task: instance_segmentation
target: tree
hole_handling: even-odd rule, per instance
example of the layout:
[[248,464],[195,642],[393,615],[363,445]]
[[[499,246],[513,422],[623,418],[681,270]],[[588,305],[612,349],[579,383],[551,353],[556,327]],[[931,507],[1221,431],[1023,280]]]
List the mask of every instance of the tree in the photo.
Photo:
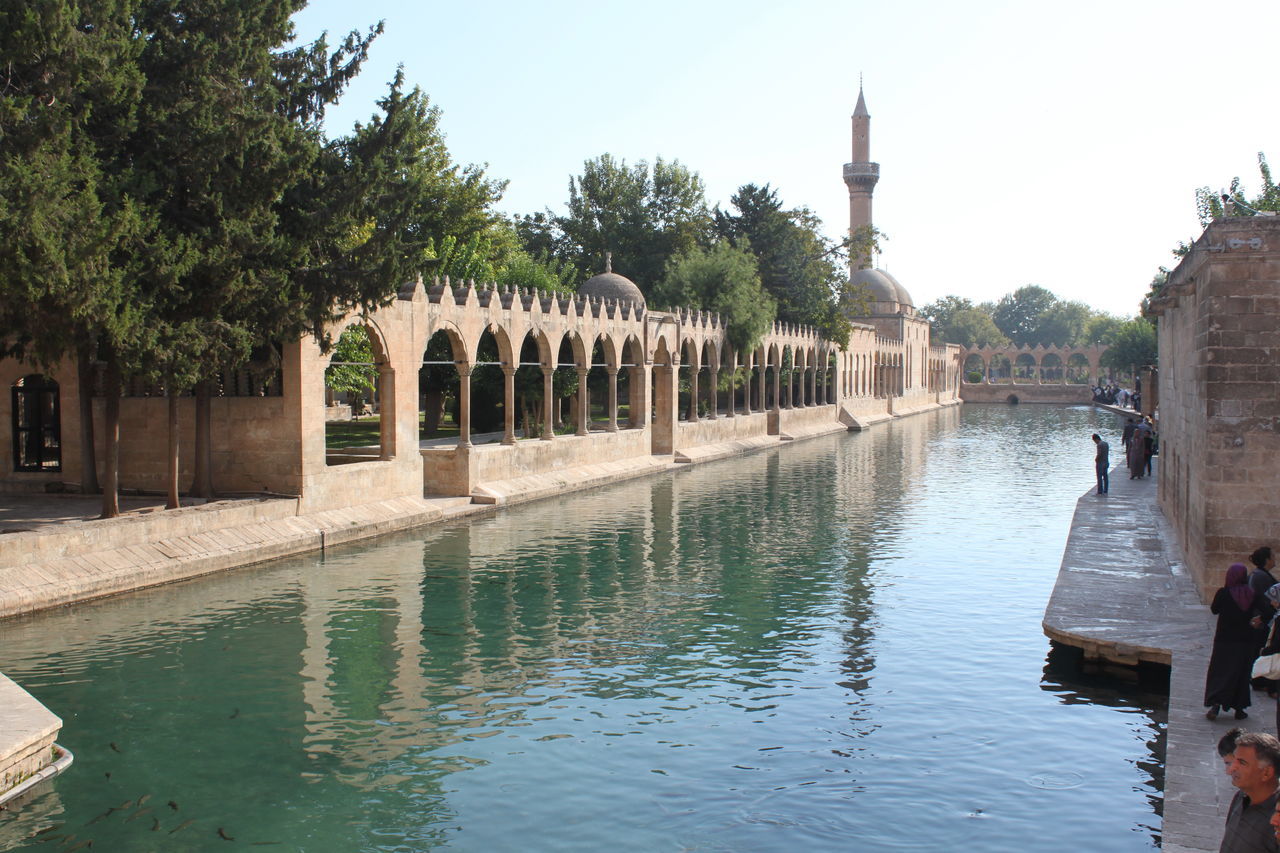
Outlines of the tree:
[[1016,345],[1034,345],[1044,341],[1040,340],[1042,316],[1060,302],[1058,298],[1045,288],[1035,285],[1026,285],[1003,297],[996,304],[992,317],[998,329]]
[[1082,302],[1058,300],[1040,315],[1035,335],[1035,343],[1044,345],[1073,346],[1077,345],[1082,341],[1087,323],[1094,314],[1091,308]]
[[570,178],[567,211],[562,217],[549,212],[522,217],[517,228],[527,251],[574,265],[580,279],[601,270],[606,251],[613,253],[613,265],[636,283],[647,296],[661,279],[666,262],[676,254],[708,243],[711,223],[701,178],[678,162],[657,158],[651,168],[645,160],[631,166],[607,153],[585,162],[582,175]]
[[1006,346],[1010,342],[996,326],[989,313],[975,307],[961,310],[955,313],[946,329],[944,342],[956,344],[967,347],[994,346]]
[[1126,321],[1121,318],[1106,313],[1096,313],[1087,321],[1080,344],[1085,346],[1094,345],[1109,345],[1114,342],[1119,331]]
[[[0,129],[5,135],[1,218],[9,225],[44,210],[0,252],[5,281],[0,333],[18,349],[51,361],[76,346],[106,362],[107,440],[103,515],[115,514],[115,435],[122,374],[162,383],[170,395],[197,386],[196,492],[209,495],[208,381],[258,356],[269,365],[278,342],[321,330],[335,315],[384,305],[402,282],[426,266],[445,237],[467,241],[497,220],[489,208],[503,188],[475,168],[453,166],[438,129],[438,114],[418,89],[406,93],[399,73],[373,120],[345,137],[327,141],[322,131],[323,114],[355,75],[382,27],[351,34],[332,52],[323,40],[291,49],[291,17],[303,0],[266,0],[249,4],[174,5],[170,0],[116,0],[81,9],[69,0],[40,0],[34,7],[0,12],[16,94],[0,107]],[[176,443],[171,442],[171,470],[176,477]]]
[[[139,47],[131,35],[138,4],[129,0],[84,4],[69,0],[38,0],[0,7],[0,56],[4,61],[4,94],[0,101],[0,273],[0,339],[5,353],[50,368],[70,354],[76,357],[80,382],[81,445],[85,449],[83,491],[96,491],[96,462],[93,451],[92,362],[100,356],[120,352],[147,329],[126,271],[110,262],[120,247],[135,243],[143,226],[135,205],[122,191],[118,172],[104,167],[100,154],[128,133],[135,119],[144,80],[134,63]],[[114,424],[108,424],[106,449],[108,468],[103,514],[111,513],[116,503],[110,463],[116,451]],[[118,371],[108,371],[107,420],[118,408]]]
[[[814,326],[825,336],[841,344],[848,343],[850,328],[847,316],[857,313],[856,295],[849,290],[849,277],[844,265],[845,245],[830,242],[821,234],[821,221],[806,208],[784,209],[776,191],[767,185],[745,184],[731,197],[732,211],[714,210],[716,231],[734,246],[747,249],[755,256],[764,290],[777,301],[777,317],[783,322]],[[874,233],[864,238],[874,242]]]
[[652,296],[653,301],[670,306],[696,305],[719,313],[726,324],[728,341],[738,353],[750,351],[759,343],[773,325],[777,304],[762,288],[755,258],[748,249],[735,247],[726,241],[719,241],[709,249],[693,248],[674,257],[668,262],[664,276]]
[[1146,319],[1139,317],[1124,323],[1117,331],[1109,349],[1101,357],[1101,366],[1122,370],[1139,369],[1145,366],[1157,363],[1157,339],[1155,325]]
[[371,342],[364,326],[356,325],[347,328],[339,338],[335,347],[330,366],[325,369],[325,385],[335,392],[351,394],[353,413],[358,410],[358,403],[366,394],[374,389],[377,377]]

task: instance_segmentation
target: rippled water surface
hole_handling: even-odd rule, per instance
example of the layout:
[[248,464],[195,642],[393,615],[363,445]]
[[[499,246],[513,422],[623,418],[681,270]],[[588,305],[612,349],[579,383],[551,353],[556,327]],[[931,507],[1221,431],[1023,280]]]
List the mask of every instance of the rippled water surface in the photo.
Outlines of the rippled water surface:
[[73,768],[0,825],[0,849],[123,851],[228,851],[252,845],[299,851],[600,851],[1151,850],[1158,836],[1165,699],[1136,685],[1088,681],[1048,669],[1040,620],[1054,582],[1075,501],[1092,484],[1092,432],[1114,424],[1087,408],[971,406],[504,511],[488,518],[0,624],[0,668],[66,720],[61,739],[77,756]]

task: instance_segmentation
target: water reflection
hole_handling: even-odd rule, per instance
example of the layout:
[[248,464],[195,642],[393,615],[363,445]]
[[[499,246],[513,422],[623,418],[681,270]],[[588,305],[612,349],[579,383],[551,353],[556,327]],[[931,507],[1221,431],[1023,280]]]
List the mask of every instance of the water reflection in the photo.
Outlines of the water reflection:
[[[78,762],[48,793],[100,849],[222,849],[226,838],[315,850],[657,850],[894,849],[1062,850],[1061,840],[1044,836],[1044,814],[1061,814],[1085,848],[1149,850],[1157,818],[1162,697],[1140,691],[1111,702],[1043,672],[1045,649],[1038,622],[1056,573],[1074,500],[1091,483],[1090,409],[967,407],[534,505],[475,521],[0,624],[0,667],[66,718],[65,740]],[[0,826],[0,849],[21,849],[54,818],[24,812]]]

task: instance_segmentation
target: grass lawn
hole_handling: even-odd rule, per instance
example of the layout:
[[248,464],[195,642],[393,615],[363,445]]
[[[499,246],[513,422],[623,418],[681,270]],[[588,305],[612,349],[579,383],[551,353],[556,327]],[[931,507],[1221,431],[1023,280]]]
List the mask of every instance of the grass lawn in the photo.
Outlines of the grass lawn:
[[[342,449],[354,447],[377,446],[380,442],[380,416],[374,415],[354,419],[349,421],[326,421],[326,449]],[[456,437],[459,432],[454,424],[442,424],[433,438]],[[424,419],[420,413],[419,420],[419,429],[420,437],[426,438],[421,434]]]

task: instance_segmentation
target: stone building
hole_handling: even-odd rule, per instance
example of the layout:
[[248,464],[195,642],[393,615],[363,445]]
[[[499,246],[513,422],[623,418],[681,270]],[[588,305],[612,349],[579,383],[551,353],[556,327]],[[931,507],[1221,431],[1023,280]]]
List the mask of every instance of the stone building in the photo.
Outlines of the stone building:
[[[930,370],[930,323],[918,315],[909,291],[887,271],[870,267],[871,257],[850,255],[850,282],[865,294],[869,310],[865,316],[855,318],[856,322],[870,325],[881,340],[898,342],[901,349],[899,361],[893,372],[894,390],[908,408],[928,392]],[[880,176],[880,164],[870,160],[870,117],[861,86],[852,118],[852,162],[844,164],[843,177],[849,192],[850,238],[857,238],[859,230],[873,228],[872,206],[874,190]]]
[[1151,304],[1150,313],[1158,318],[1160,474],[1159,501],[1177,535],[1190,568],[1205,599],[1221,584],[1228,565],[1245,559],[1259,544],[1280,545],[1280,329],[1280,217],[1222,218],[1209,225]]
[[[636,284],[608,268],[572,294],[524,292],[473,283],[409,282],[389,305],[366,315],[346,317],[327,330],[335,341],[349,326],[363,326],[372,344],[381,429],[376,446],[335,449],[326,443],[325,371],[332,360],[311,337],[281,343],[279,368],[266,376],[243,373],[224,377],[213,403],[212,468],[220,492],[297,496],[299,511],[318,511],[401,497],[443,494],[496,503],[536,492],[531,477],[573,482],[573,471],[602,466],[641,472],[655,461],[691,462],[782,440],[865,426],[891,417],[959,403],[960,347],[930,345],[928,323],[918,316],[907,291],[882,270],[859,270],[872,294],[870,315],[854,319],[849,344],[840,347],[811,329],[777,323],[752,352],[735,352],[718,317],[699,310],[652,311]],[[87,457],[80,439],[80,395],[93,396],[96,446],[102,451],[103,398],[97,389],[81,388],[73,363],[49,372],[10,360],[0,362],[0,382],[12,392],[0,397],[0,441],[14,447],[8,465],[0,465],[0,490],[26,490],[80,483]],[[128,388],[121,407],[120,481],[122,488],[164,492],[167,400],[156,389]],[[854,162],[844,168],[851,195],[851,229],[870,222],[870,197],[879,166],[866,162],[869,117],[860,91],[854,122]],[[457,439],[429,440],[419,432],[425,413],[421,386],[443,371],[456,390]],[[179,401],[181,479],[191,478],[194,405],[189,398]],[[541,409],[539,434],[517,435],[518,415],[536,398]],[[541,394],[517,394],[518,375],[527,389],[531,370],[541,383]]]

